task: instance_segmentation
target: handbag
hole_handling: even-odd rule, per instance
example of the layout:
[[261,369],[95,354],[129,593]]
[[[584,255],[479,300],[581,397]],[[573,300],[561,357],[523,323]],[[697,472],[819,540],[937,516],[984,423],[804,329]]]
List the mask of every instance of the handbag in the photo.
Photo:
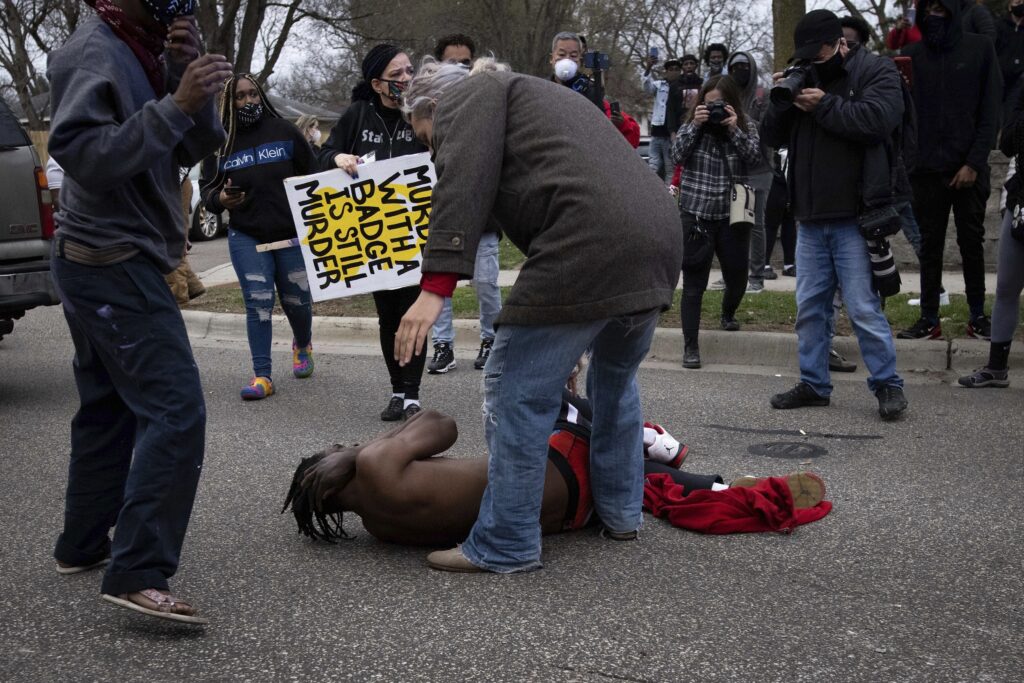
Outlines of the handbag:
[[750,185],[740,182],[735,182],[735,177],[728,159],[727,144],[723,149],[723,158],[731,180],[733,181],[730,190],[730,207],[729,222],[731,228],[753,229],[755,221],[755,191]]

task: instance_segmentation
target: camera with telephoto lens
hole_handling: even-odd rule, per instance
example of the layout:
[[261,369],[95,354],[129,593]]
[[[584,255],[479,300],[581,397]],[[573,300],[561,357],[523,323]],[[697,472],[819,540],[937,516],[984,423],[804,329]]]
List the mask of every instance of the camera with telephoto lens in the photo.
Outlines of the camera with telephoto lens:
[[795,99],[802,89],[815,86],[816,80],[812,63],[808,61],[800,61],[784,70],[783,77],[770,91],[770,99],[773,105],[781,109],[787,109],[792,107]]
[[720,125],[729,117],[729,113],[727,112],[725,102],[722,100],[717,100],[706,104],[708,111],[708,122],[712,124]]

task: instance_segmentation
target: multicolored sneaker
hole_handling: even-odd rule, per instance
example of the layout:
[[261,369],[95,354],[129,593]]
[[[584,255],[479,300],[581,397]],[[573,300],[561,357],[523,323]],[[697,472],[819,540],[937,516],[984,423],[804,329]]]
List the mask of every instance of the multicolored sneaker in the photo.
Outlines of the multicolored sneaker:
[[680,443],[665,430],[662,426],[648,422],[644,422],[644,456],[651,460],[678,469],[688,453],[688,447]]
[[312,355],[312,344],[302,348],[298,347],[293,339],[293,375],[297,378],[308,378],[313,374],[314,368],[314,363]]
[[273,384],[270,378],[264,377],[255,377],[248,386],[244,387],[240,392],[241,398],[247,401],[256,400],[260,400],[273,395],[274,391]]

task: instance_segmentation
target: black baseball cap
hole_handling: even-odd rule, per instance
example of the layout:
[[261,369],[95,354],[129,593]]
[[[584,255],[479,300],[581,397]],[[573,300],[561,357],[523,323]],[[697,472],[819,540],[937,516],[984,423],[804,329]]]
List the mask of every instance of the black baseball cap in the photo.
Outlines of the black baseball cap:
[[832,11],[820,9],[808,12],[798,23],[794,32],[794,40],[795,50],[790,61],[813,59],[817,56],[823,45],[833,43],[843,36],[841,21]]
[[676,68],[680,68],[681,70],[682,64],[681,60],[676,59],[670,59],[665,61],[663,66],[665,69]]

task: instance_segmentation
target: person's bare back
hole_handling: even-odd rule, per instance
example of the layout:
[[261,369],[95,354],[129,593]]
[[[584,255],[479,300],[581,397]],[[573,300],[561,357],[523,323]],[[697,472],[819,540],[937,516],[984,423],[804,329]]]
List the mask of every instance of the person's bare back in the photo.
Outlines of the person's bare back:
[[[341,512],[350,511],[359,515],[367,531],[380,540],[408,545],[442,546],[460,542],[465,538],[477,516],[483,492],[487,484],[487,457],[449,458],[438,456],[454,444],[457,438],[457,428],[453,419],[430,409],[420,413],[393,430],[362,445],[347,447],[338,445],[303,461],[296,472],[284,509],[291,504],[301,532],[327,541],[345,536],[341,528]],[[553,466],[549,464],[545,484],[541,523],[544,534],[562,530],[568,498],[566,482]]]

